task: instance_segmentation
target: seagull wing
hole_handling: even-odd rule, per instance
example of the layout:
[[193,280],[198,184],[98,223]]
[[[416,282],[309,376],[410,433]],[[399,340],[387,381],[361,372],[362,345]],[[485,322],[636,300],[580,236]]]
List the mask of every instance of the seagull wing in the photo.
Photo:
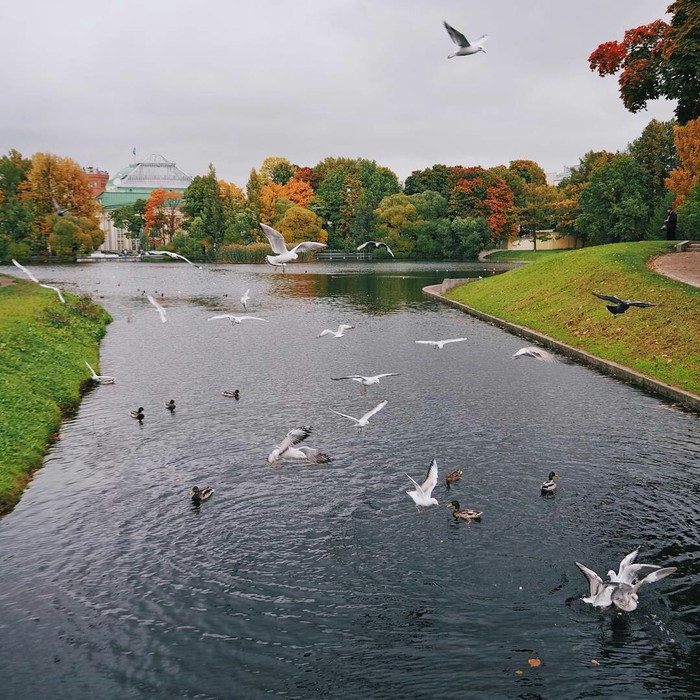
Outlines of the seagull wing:
[[575,562],[576,566],[580,569],[588,581],[589,587],[589,595],[591,598],[595,598],[603,588],[603,582],[599,575],[579,562]]
[[87,366],[91,372],[92,376],[93,379],[99,378],[95,371],[90,364],[86,361],[84,361]]
[[279,453],[281,454],[289,448],[302,442],[311,434],[312,430],[310,426],[300,426],[289,431],[278,447]]
[[447,22],[443,20],[443,24],[448,33],[455,44],[461,47],[466,47],[471,46],[469,42],[463,34],[452,27]]
[[252,320],[263,321],[267,322],[267,319],[251,316],[240,316],[242,317],[237,317],[240,323],[241,322],[247,320]]
[[335,335],[335,331],[334,331],[330,329],[324,329],[319,335],[318,337],[321,337],[327,335]]
[[322,452],[318,449],[307,446],[302,446],[297,449],[304,454],[310,462],[315,463],[322,463],[320,464],[330,463],[332,460],[328,455]]
[[217,315],[210,317],[207,319],[208,321],[215,320],[226,319],[230,320],[234,320],[236,317],[232,315],[228,314],[225,314],[221,315]]
[[430,498],[433,490],[437,484],[438,476],[438,471],[437,462],[434,458],[431,462],[425,481],[420,488],[426,496],[428,498]]
[[359,251],[363,250],[366,246],[376,243],[373,241],[367,241],[358,246],[356,250]]
[[288,252],[284,239],[281,233],[280,233],[273,228],[260,222],[260,226],[264,234],[267,238],[274,253],[278,255],[284,254]]
[[299,253],[323,249],[327,247],[327,245],[319,242],[310,242],[306,241],[298,244],[292,248],[291,252],[299,252]]
[[12,263],[28,276],[30,280],[38,284],[40,284],[38,279],[26,268],[20,264],[14,259],[12,259]]
[[486,35],[482,35],[479,39],[472,43],[475,45],[482,46],[489,38],[489,34],[484,34]]
[[372,377],[367,377],[367,379],[380,379],[384,377],[391,376],[398,376],[398,373],[382,373],[384,374],[379,374]]
[[392,251],[389,246],[384,243],[381,244],[386,248],[386,249],[391,256],[392,257],[394,257],[394,255]]
[[461,338],[449,339],[441,341],[443,344],[466,341],[468,339],[463,337]]
[[411,476],[406,473],[406,475],[410,480],[415,487],[417,493],[421,493],[422,489],[421,485],[416,482]]
[[66,303],[64,298],[59,288],[52,286],[40,283],[39,282],[39,286],[52,290],[56,292],[61,302],[61,303],[65,304]]
[[175,252],[173,252],[167,251],[166,254],[173,258],[181,259],[182,260],[199,269],[202,269],[197,265],[184,256]]
[[362,416],[360,420],[361,422],[367,420],[374,415],[383,409],[387,403],[387,399],[381,402],[371,410]]
[[366,379],[366,378],[360,375],[350,375],[348,376],[339,377],[335,378],[331,377],[331,380],[343,380],[347,379],[358,380]]
[[642,585],[658,581],[674,573],[678,569],[675,567],[667,567],[658,569],[650,573],[632,586],[631,592],[636,593]]
[[330,409],[332,412],[336,414],[349,419],[357,423],[361,422],[356,418],[347,414],[342,413],[334,410],[335,409]]
[[659,566],[647,564],[634,564],[627,566],[618,573],[617,582],[632,585],[641,578],[645,577],[649,574],[662,568]]
[[148,300],[158,311],[160,315],[161,320],[164,324],[167,320],[167,313],[164,307],[159,304],[151,295],[147,295]]
[[338,332],[341,332],[345,330],[353,329],[355,327],[354,326],[346,324],[340,324],[338,328]]
[[603,300],[609,301],[616,304],[621,303],[626,303],[621,299],[615,296],[611,295],[603,295],[595,293],[593,293],[594,295],[595,296]]
[[416,343],[421,344],[438,345],[438,341],[431,341],[421,340],[417,340]]

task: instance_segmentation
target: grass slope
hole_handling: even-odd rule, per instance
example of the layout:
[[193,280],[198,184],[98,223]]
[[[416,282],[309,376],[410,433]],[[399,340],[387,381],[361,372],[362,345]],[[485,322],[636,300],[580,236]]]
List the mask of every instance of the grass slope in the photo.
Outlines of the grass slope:
[[111,319],[105,310],[87,300],[64,293],[67,303],[62,305],[55,293],[19,279],[15,284],[0,288],[0,513],[7,512],[16,504],[33,471],[41,465],[47,446],[54,437],[63,417],[78,409],[81,391],[90,376],[84,360],[98,368],[99,344]]
[[[639,242],[603,245],[546,256],[520,268],[459,287],[445,296],[508,321],[525,326],[605,359],[614,361],[660,381],[700,395],[700,289],[670,279],[652,271],[646,264],[652,257],[672,251],[673,244],[662,241]],[[651,309],[630,308],[625,314],[614,316],[605,309],[605,302],[593,296],[594,292],[659,304]]]

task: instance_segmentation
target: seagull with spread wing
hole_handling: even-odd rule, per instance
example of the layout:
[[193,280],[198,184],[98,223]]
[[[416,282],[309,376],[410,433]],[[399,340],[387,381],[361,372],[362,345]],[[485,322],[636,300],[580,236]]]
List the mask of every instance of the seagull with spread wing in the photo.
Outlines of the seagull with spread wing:
[[247,312],[247,304],[250,299],[251,298],[249,293],[251,289],[247,289],[243,295],[242,297],[241,295],[240,301],[245,311]]
[[624,300],[614,295],[604,295],[593,293],[593,295],[603,300],[612,302],[612,305],[606,305],[606,307],[611,314],[623,314],[632,306],[643,308],[651,307],[655,306],[655,304],[639,301]]
[[336,414],[354,421],[355,425],[359,432],[362,428],[367,426],[370,418],[383,409],[387,405],[387,400],[384,400],[371,410],[359,418],[330,409],[334,413]]
[[160,316],[161,321],[164,323],[167,321],[167,313],[165,308],[155,300],[153,296],[149,294],[147,297],[148,301],[156,308]]
[[542,348],[532,347],[523,347],[511,356],[515,359],[526,357],[531,357],[541,361],[552,363],[556,362],[556,358],[550,353]]
[[202,269],[201,266],[197,265],[184,256],[178,253],[170,251],[163,250],[161,251],[148,251],[147,254],[149,256],[158,256],[165,255],[170,257],[174,259],[180,259],[197,268],[198,269]]
[[330,329],[325,329],[320,333],[318,337],[322,337],[327,335],[331,335],[335,338],[339,338],[344,336],[346,330],[354,329],[354,326],[346,324],[340,324],[337,331],[334,331]]
[[379,241],[375,241],[371,240],[365,242],[358,246],[356,250],[359,252],[369,245],[373,245],[376,248],[384,247],[391,256],[391,257],[395,257],[392,251],[386,243]]
[[317,449],[306,446],[297,446],[302,442],[311,434],[312,430],[311,426],[303,426],[290,430],[279,445],[275,445],[268,457],[268,462],[274,465],[278,465],[280,461],[288,461],[305,462],[315,464],[326,464],[332,462],[332,458],[326,454]]
[[436,349],[442,349],[447,344],[465,341],[467,340],[467,338],[463,338],[448,339],[436,341],[419,340],[414,342],[419,344],[423,344],[432,345]]
[[40,286],[51,290],[55,292],[58,296],[61,303],[66,304],[65,300],[59,288],[45,284],[39,282],[39,281],[32,272],[20,264],[14,259],[12,259],[12,263],[28,276],[30,280],[34,282]]
[[92,367],[87,361],[84,361],[86,365],[89,369],[91,373],[91,379],[94,383],[99,384],[114,384],[116,380],[115,377],[106,375],[98,375]]
[[297,259],[299,253],[317,250],[321,250],[327,247],[326,244],[306,241],[298,244],[290,250],[287,249],[283,235],[273,228],[261,222],[260,227],[267,238],[275,255],[274,256],[266,255],[266,260],[270,265],[277,266],[281,266],[285,272],[286,264]]
[[432,497],[432,493],[437,483],[438,477],[438,471],[437,462],[434,458],[431,462],[427,475],[423,483],[420,484],[407,474],[406,474],[416,489],[405,491],[414,501],[419,511],[423,507],[427,507],[431,505],[438,505],[438,501]]
[[215,320],[226,319],[230,320],[232,324],[240,324],[248,320],[262,321],[267,322],[267,320],[265,319],[249,315],[244,315],[240,316],[229,314],[214,315],[206,320],[210,321]]
[[444,26],[452,40],[459,48],[453,53],[448,55],[448,59],[458,56],[463,56],[475,54],[479,52],[485,52],[483,45],[489,37],[488,35],[483,35],[477,40],[471,43],[467,39],[463,34],[455,29],[443,20]]
[[337,381],[349,379],[358,382],[360,385],[360,393],[365,395],[367,386],[375,385],[379,383],[380,379],[389,376],[397,376],[397,373],[385,373],[372,376],[351,375],[340,377],[331,377],[332,380]]

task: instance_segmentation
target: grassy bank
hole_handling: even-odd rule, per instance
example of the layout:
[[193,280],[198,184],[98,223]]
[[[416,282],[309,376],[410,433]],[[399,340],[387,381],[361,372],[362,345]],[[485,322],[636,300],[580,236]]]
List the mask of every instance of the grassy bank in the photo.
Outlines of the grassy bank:
[[572,252],[568,250],[557,250],[498,250],[491,253],[485,258],[486,262],[530,262],[565,253]]
[[[447,297],[508,321],[522,325],[608,360],[612,360],[660,381],[700,395],[700,290],[655,273],[646,265],[651,258],[671,251],[674,244],[663,241],[646,241],[635,243],[613,244],[547,255],[506,274],[486,278],[452,290]],[[605,302],[593,296],[594,292],[658,304],[653,308],[633,308],[621,315],[614,316],[605,309]]]
[[47,447],[58,430],[62,418],[78,408],[81,390],[86,384],[89,374],[85,360],[98,369],[99,344],[110,318],[106,311],[87,300],[64,293],[67,303],[62,305],[54,292],[19,279],[15,284],[0,287],[0,513],[7,512],[16,504],[33,471],[40,466]]

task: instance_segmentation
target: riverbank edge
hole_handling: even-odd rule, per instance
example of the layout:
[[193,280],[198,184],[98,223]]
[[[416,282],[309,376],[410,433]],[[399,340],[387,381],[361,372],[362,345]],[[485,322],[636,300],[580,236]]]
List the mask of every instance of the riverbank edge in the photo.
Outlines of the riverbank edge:
[[598,357],[588,352],[567,344],[527,327],[516,324],[478,310],[465,304],[445,297],[443,293],[458,286],[469,283],[469,280],[453,280],[447,279],[440,285],[431,285],[421,289],[424,295],[463,311],[485,322],[489,323],[520,337],[535,341],[548,348],[648,392],[661,396],[688,409],[700,414],[700,396],[664,383],[615,362]]
[[[52,403],[52,409],[32,414],[32,421],[38,432],[43,432],[43,438],[24,445],[32,456],[17,460],[16,473],[11,484],[5,488],[0,488],[0,519],[10,513],[17,505],[36,472],[44,466],[45,459],[51,447],[60,437],[60,430],[63,423],[77,413],[84,395],[93,385],[90,379],[76,374],[76,379],[68,384],[73,395],[69,404],[61,405],[57,391],[52,392],[48,387],[44,395]],[[112,318],[104,307],[91,301],[92,306],[101,311],[91,322],[95,328],[94,342],[87,334],[81,339],[89,358],[97,364],[101,344]],[[63,292],[69,305],[74,302],[85,303],[85,299]],[[49,295],[42,294],[46,297],[45,309],[56,307],[56,303],[52,298],[53,292]],[[11,286],[17,281],[10,276],[2,286]],[[61,347],[60,334],[55,336],[56,348]],[[20,403],[24,401],[21,395],[12,398]],[[0,411],[0,418],[8,420],[7,415]],[[29,283],[19,282],[28,286]]]

